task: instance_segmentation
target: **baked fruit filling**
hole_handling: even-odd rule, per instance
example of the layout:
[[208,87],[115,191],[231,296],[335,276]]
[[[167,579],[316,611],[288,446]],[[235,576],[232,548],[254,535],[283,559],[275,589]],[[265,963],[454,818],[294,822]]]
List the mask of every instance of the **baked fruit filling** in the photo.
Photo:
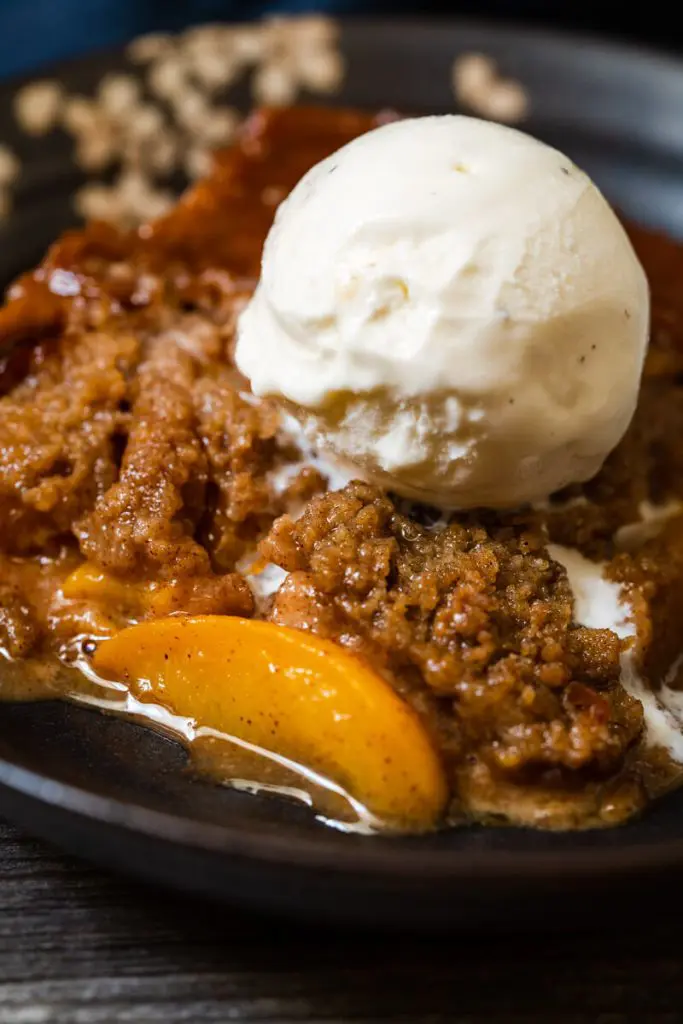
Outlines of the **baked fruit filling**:
[[222,782],[243,780],[303,796],[324,816],[350,826],[415,832],[470,820],[562,828],[617,825],[682,780],[683,695],[677,688],[683,591],[683,247],[641,228],[627,228],[652,290],[650,340],[636,413],[624,437],[593,478],[512,510],[443,511],[343,473],[303,435],[295,418],[269,398],[257,398],[235,364],[236,323],[258,281],[262,248],[277,206],[310,167],[388,118],[340,110],[295,108],[254,114],[236,147],[217,156],[212,176],[189,191],[167,217],[131,233],[94,223],[57,241],[38,268],[13,284],[0,315],[0,695],[8,700],[67,697],[158,724],[183,740],[198,771]]

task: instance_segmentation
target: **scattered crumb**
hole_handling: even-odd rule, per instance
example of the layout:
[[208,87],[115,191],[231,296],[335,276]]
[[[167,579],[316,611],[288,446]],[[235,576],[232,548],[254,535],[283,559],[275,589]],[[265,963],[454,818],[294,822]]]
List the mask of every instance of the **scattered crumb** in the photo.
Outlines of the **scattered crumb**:
[[520,84],[512,82],[503,82],[490,92],[486,105],[481,112],[493,120],[511,124],[517,123],[523,120],[527,115],[528,103],[527,95]]
[[[161,134],[150,143],[147,161],[147,168],[161,177],[167,177],[178,167],[179,154],[181,150],[180,140],[175,133],[170,131]],[[136,158],[140,158],[144,166],[144,162],[141,158],[148,151],[143,147],[137,150],[135,144],[130,147],[124,149],[124,158],[127,166],[138,166]]]
[[332,50],[323,52],[317,51],[303,54],[299,68],[299,74],[300,80],[304,86],[314,92],[327,93],[333,93],[341,87],[345,71],[345,65],[341,53]]
[[252,82],[252,94],[256,103],[271,106],[287,106],[292,104],[297,94],[297,81],[289,66],[283,62],[270,62],[260,67],[254,74]]
[[121,118],[127,115],[130,110],[136,110],[140,102],[141,96],[140,84],[134,76],[129,74],[107,74],[101,82],[98,89],[97,100],[106,114],[116,118]]
[[182,59],[172,52],[170,54],[166,54],[158,61],[153,62],[149,70],[147,82],[152,93],[157,97],[167,101],[171,101],[182,96],[187,84]]
[[93,132],[98,129],[98,109],[94,100],[81,96],[74,96],[66,99],[61,110],[61,124],[67,132],[77,137],[83,133]]
[[174,204],[175,200],[173,193],[153,186],[145,175],[129,170],[121,173],[112,185],[89,183],[79,189],[75,197],[75,206],[78,213],[85,219],[94,219],[114,222],[124,227],[132,227],[139,224],[141,220],[159,217],[168,212]]
[[177,124],[190,134],[198,132],[198,126],[202,124],[208,113],[208,102],[205,94],[188,84],[178,95],[171,100],[171,106]]
[[[16,94],[14,108],[18,123],[28,134],[41,135],[59,127],[73,137],[75,161],[89,175],[117,172],[112,185],[90,179],[73,199],[81,216],[132,224],[156,217],[170,205],[170,193],[164,186],[165,181],[180,170],[192,179],[209,173],[213,149],[231,144],[242,120],[238,111],[224,102],[226,89],[249,74],[253,102],[274,106],[294,103],[303,89],[316,93],[332,93],[340,87],[344,76],[344,62],[338,48],[338,28],[334,21],[321,15],[293,18],[271,18],[258,23],[239,25],[200,25],[178,35],[159,33],[144,35],[127,47],[127,59],[144,68],[143,75],[123,72],[105,74],[94,96],[68,95],[57,81],[40,81],[24,87]],[[0,153],[0,188],[4,186]]]
[[256,100],[271,105],[284,105],[291,102],[303,87],[319,93],[332,93],[340,87],[344,74],[343,59],[336,44],[337,36],[335,23],[323,17],[311,16],[292,20],[274,18],[266,23],[263,44],[263,56],[253,80],[253,95]]
[[152,33],[139,37],[129,44],[125,54],[131,62],[138,64],[144,64],[157,59],[172,49],[173,45],[173,37],[165,33]]
[[19,126],[31,136],[40,136],[52,130],[58,123],[64,99],[64,91],[60,83],[55,80],[45,80],[31,83],[19,90],[14,99],[14,113]]
[[236,109],[231,107],[214,107],[208,109],[203,119],[200,123],[200,133],[204,140],[212,145],[224,146],[232,141],[240,124],[240,116]]
[[83,170],[95,172],[105,169],[111,161],[114,155],[114,150],[110,136],[106,134],[93,132],[93,134],[85,134],[77,140],[75,156],[78,164]]
[[515,123],[524,119],[528,114],[529,100],[528,94],[519,82],[502,77],[494,60],[484,54],[470,53],[457,57],[452,67],[452,83],[455,97],[458,102],[474,112],[490,119],[507,123]]
[[184,156],[184,169],[189,179],[193,180],[205,177],[210,173],[212,165],[212,157],[210,152],[198,147],[188,149]]
[[12,183],[17,177],[19,173],[20,167],[19,161],[11,149],[0,142],[0,186],[6,186]]
[[111,187],[96,183],[88,183],[77,192],[74,202],[77,213],[85,219],[92,220],[102,220],[111,221],[116,220],[119,210],[118,202],[114,195]]
[[12,206],[12,186],[20,171],[20,165],[19,161],[11,149],[0,142],[0,223],[10,214]]

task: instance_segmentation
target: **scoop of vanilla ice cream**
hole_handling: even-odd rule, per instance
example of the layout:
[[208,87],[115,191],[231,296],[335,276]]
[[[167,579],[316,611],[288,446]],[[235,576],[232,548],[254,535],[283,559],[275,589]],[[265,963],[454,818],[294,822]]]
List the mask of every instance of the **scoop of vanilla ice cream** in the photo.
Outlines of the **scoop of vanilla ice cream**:
[[280,207],[264,248],[261,280],[239,323],[236,360],[257,395],[278,397],[297,416],[310,443],[356,475],[411,498],[444,507],[504,507],[537,500],[570,483],[590,479],[623,435],[634,412],[648,334],[649,294],[646,276],[614,212],[589,178],[559,152],[511,128],[460,116],[434,116],[393,122],[361,136],[310,170]]

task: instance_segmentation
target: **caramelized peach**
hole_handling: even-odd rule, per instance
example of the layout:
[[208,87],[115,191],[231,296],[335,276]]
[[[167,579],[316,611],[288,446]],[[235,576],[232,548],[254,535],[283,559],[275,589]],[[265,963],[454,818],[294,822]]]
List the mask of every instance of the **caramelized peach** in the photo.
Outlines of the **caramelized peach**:
[[101,674],[129,683],[139,700],[159,702],[174,712],[194,719],[198,724],[228,734],[287,758],[340,784],[348,793],[384,821],[426,830],[437,823],[447,801],[447,788],[442,767],[423,725],[409,706],[367,664],[330,641],[266,622],[219,615],[190,618],[166,618],[130,627],[100,644],[94,657],[94,668]]
[[161,581],[151,580],[124,580],[106,572],[87,561],[71,573],[62,585],[62,596],[67,599],[81,601],[110,610],[114,608],[121,617],[130,621],[168,616],[179,611],[194,614],[248,614],[254,604],[247,583],[236,574],[219,576],[191,577]]
[[62,593],[65,598],[80,600],[84,599],[98,601],[131,604],[135,600],[140,600],[131,585],[105,572],[89,562],[85,562],[74,570],[64,581],[62,585]]

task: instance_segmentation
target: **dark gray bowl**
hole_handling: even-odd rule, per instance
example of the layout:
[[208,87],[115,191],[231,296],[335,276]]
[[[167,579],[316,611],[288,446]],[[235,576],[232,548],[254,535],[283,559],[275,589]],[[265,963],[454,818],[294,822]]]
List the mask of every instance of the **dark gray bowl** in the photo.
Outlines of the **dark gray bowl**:
[[[639,915],[674,914],[683,868],[683,792],[664,800],[638,821],[613,831],[552,835],[523,830],[462,829],[420,839],[365,838],[334,833],[297,806],[253,797],[193,781],[184,772],[184,752],[170,741],[131,724],[74,707],[52,704],[0,705],[0,811],[30,829],[92,859],[162,882],[217,898],[329,920],[394,926],[471,929],[613,925]],[[631,216],[683,236],[683,67],[671,59],[633,49],[544,33],[457,22],[349,22],[343,29],[343,47],[349,62],[347,85],[337,101],[371,108],[389,106],[412,111],[453,110],[449,69],[457,52],[482,51],[494,56],[506,73],[520,79],[530,92],[532,113],[527,129],[564,149],[598,181],[610,198]],[[26,142],[12,122],[9,102],[15,85],[0,88],[0,134],[20,151],[25,165],[13,215],[0,230],[0,279],[5,282],[34,262],[59,231],[74,222],[68,198],[79,179],[63,137]],[[61,67],[55,73],[72,87],[87,91],[105,71],[126,65],[122,55],[110,54]]]

